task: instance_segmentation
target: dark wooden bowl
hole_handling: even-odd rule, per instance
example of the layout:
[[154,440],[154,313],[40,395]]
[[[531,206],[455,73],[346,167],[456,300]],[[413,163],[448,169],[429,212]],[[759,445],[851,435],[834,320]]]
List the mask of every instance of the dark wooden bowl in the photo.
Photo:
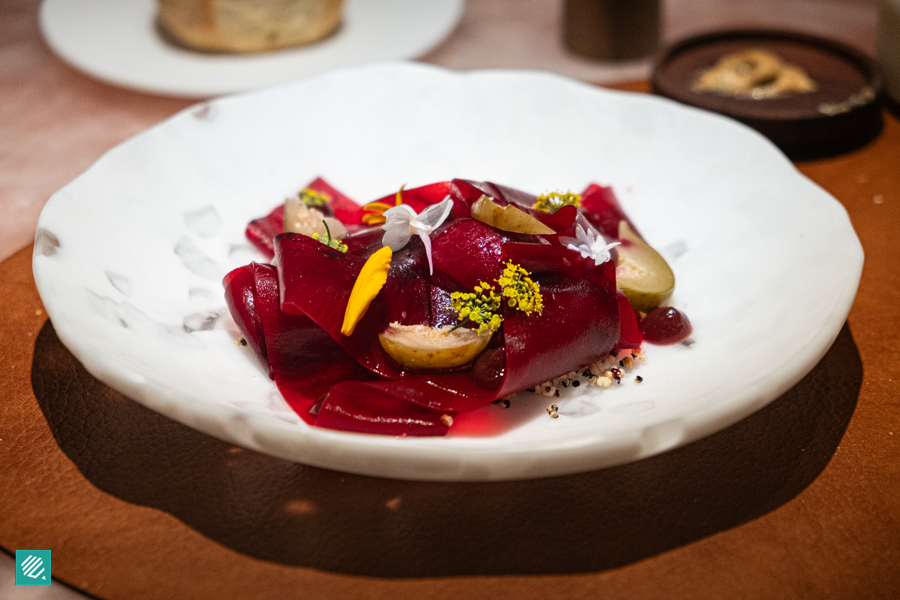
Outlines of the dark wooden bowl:
[[[762,30],[732,30],[701,35],[678,42],[664,52],[655,65],[651,79],[651,89],[655,93],[689,105],[713,111],[735,119],[755,129],[770,139],[793,160],[804,160],[837,155],[860,147],[877,137],[881,130],[882,79],[873,60],[855,49],[823,38],[793,32]],[[817,91],[774,98],[755,99],[692,91],[692,84],[699,72],[715,65],[723,55],[751,49],[763,49],[775,53],[786,62],[800,66],[817,85]]]

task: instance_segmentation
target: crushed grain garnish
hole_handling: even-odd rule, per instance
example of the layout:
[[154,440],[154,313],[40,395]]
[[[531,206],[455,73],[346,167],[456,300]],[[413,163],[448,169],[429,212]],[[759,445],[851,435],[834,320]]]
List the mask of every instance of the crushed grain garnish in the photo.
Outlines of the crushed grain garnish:
[[[560,389],[581,387],[582,383],[603,388],[610,387],[614,381],[620,385],[624,376],[623,370],[633,368],[638,360],[645,361],[646,357],[642,350],[629,350],[622,352],[611,352],[609,356],[575,371],[566,374],[527,390],[536,394],[548,397],[560,397]],[[634,381],[639,384],[644,379],[639,376]]]

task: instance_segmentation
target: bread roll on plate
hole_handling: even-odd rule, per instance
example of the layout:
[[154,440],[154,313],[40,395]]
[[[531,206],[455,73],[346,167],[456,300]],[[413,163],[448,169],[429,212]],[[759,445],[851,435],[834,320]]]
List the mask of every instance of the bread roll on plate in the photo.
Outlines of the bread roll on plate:
[[191,48],[204,51],[239,53],[257,53],[310,44],[324,38],[340,25],[342,0],[159,0],[159,22],[164,31],[179,43]]

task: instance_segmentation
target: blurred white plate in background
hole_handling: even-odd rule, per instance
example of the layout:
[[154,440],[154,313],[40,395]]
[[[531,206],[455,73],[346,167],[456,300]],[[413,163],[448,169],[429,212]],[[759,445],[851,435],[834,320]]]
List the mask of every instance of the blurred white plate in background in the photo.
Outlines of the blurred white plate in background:
[[464,0],[345,0],[343,25],[333,36],[311,46],[253,55],[206,54],[176,47],[162,39],[156,30],[156,4],[154,0],[44,0],[40,12],[40,27],[49,46],[61,57],[79,70],[113,85],[164,95],[200,98],[249,90],[292,81],[337,68],[389,60],[410,59],[423,55],[435,47],[453,31],[463,13]]

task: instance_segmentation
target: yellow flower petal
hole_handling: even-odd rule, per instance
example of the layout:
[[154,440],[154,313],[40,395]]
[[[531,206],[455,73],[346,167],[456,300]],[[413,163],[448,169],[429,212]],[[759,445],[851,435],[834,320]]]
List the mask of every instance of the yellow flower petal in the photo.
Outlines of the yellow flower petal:
[[[393,207],[384,202],[374,201],[362,206],[365,213],[361,219],[364,224],[372,226],[384,224],[387,221],[383,214],[385,211]],[[406,184],[403,184],[400,188],[395,197],[396,206],[402,205],[402,193]]]
[[381,214],[367,214],[362,217],[363,223],[369,225],[378,225],[382,224],[386,222],[386,218]]
[[374,211],[382,213],[392,207],[385,203],[376,201],[375,202],[371,202],[365,205],[363,209],[367,211]]
[[361,270],[354,284],[345,312],[341,333],[346,336],[352,335],[356,326],[365,314],[369,306],[386,282],[388,272],[391,263],[392,253],[390,247],[385,246],[370,256]]

